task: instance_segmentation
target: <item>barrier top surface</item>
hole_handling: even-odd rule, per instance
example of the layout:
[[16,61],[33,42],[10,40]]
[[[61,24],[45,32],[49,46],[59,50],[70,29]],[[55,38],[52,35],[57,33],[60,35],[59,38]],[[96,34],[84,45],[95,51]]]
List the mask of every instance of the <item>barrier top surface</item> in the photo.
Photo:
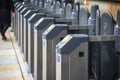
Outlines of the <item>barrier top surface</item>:
[[71,52],[82,43],[84,42],[88,42],[88,35],[82,34],[72,34],[68,35],[60,42],[56,45],[56,51],[60,54],[70,54],[70,52]]
[[48,39],[52,39],[59,34],[60,34],[61,31],[66,29],[67,31],[67,25],[65,24],[54,24],[52,25],[43,32],[43,34],[44,38]]

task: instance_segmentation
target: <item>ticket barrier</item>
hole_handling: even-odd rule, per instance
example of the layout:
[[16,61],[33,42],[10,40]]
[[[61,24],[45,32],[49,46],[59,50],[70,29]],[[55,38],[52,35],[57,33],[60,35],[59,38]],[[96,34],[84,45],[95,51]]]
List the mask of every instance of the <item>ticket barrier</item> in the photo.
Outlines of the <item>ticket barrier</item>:
[[21,4],[17,4],[19,5],[15,7],[15,14],[16,14],[14,18],[15,18],[14,20],[15,24],[14,22],[15,29],[15,33],[16,39],[18,39],[17,36],[17,12],[18,8],[22,5]]
[[113,34],[114,28],[114,22],[113,18],[111,14],[107,12],[103,13],[101,17],[100,30],[100,35],[94,36],[90,36],[89,41],[90,41],[89,45],[90,45],[89,49],[90,55],[89,57],[90,61],[89,59],[90,63],[89,61],[90,66],[89,71],[90,69],[90,74],[89,74],[90,76],[93,75],[93,79],[98,80],[116,80],[116,76],[118,75],[118,57],[116,52],[115,51],[115,38]]
[[[15,13],[18,9],[19,8],[22,6],[27,7],[25,6],[30,6],[26,4],[21,4],[20,2],[16,2],[14,6],[15,8]],[[15,23],[17,21],[14,20]],[[16,25],[14,22],[14,26]],[[16,16],[15,14],[15,16],[14,19]],[[16,14],[17,14],[17,13],[16,12]]]
[[21,12],[24,8],[23,4],[22,6],[21,4],[21,9],[20,7],[17,13],[17,21],[18,19],[17,23],[17,27],[15,28],[17,28],[17,32],[18,44],[20,47],[20,10]]
[[68,35],[61,41],[56,45],[56,80],[89,80],[88,77],[88,53],[89,49],[88,42],[89,44],[88,39],[88,35],[82,34],[70,34],[72,35]]
[[[12,28],[14,32],[15,30],[15,17],[16,16],[12,17]],[[16,11],[16,9],[19,5],[19,3],[15,3],[14,5],[15,9]]]
[[35,13],[39,13],[39,11],[35,10],[29,10],[23,15],[24,19],[23,17],[24,21],[24,48],[25,52],[24,50],[25,53],[23,53],[27,56],[25,58],[28,63],[28,45],[27,47],[28,43],[28,23],[27,22],[30,17]]
[[[106,12],[107,13],[103,13],[103,14],[100,19],[101,19],[100,25],[100,29],[98,25],[100,24],[97,24],[92,27],[92,28],[93,32],[90,32],[89,39],[89,48],[87,50],[89,49],[89,53],[90,51],[88,58],[83,61],[88,60],[89,62],[85,64],[89,64],[88,70],[87,71],[84,75],[78,78],[76,78],[76,75],[78,75],[80,76],[80,73],[76,73],[77,71],[81,72],[85,72],[86,68],[84,71],[79,71],[84,69],[82,68],[80,68],[76,70],[73,69],[77,69],[72,67],[70,65],[74,64],[78,62],[79,63],[82,61],[71,63],[74,60],[71,60],[74,55],[74,59],[76,59],[74,54],[69,57],[64,54],[63,54],[59,55],[58,52],[60,53],[69,51],[73,52],[73,50],[71,50],[72,45],[70,41],[70,43],[67,43],[69,38],[68,36],[65,40],[65,38],[59,43],[58,44],[56,47],[56,80],[86,80],[90,79],[95,80],[116,80],[116,76],[118,75],[118,57],[116,52],[115,51],[115,39],[113,34],[114,22],[113,18],[111,14]],[[99,19],[99,12],[97,9],[96,18]],[[72,71],[70,70],[74,70],[74,74],[71,75]],[[96,20],[97,23],[99,23],[99,20]],[[67,57],[69,62],[68,64],[67,62]],[[89,79],[82,79],[84,78],[88,77],[87,78]],[[58,45],[60,45],[61,42],[61,47],[59,46]],[[59,50],[62,48],[63,48],[63,50]],[[61,57],[61,55],[65,56],[63,57]],[[67,41],[66,42],[66,43],[63,42]],[[79,42],[78,40],[77,44]],[[75,64],[74,67],[76,67]],[[97,29],[99,30],[94,30]],[[80,47],[79,50],[81,49]],[[65,48],[64,46],[65,44]],[[67,44],[68,46],[66,46]],[[69,45],[70,47],[68,47]],[[84,45],[83,47],[85,47]],[[83,48],[82,50],[84,50]],[[65,65],[62,65],[63,64]],[[67,66],[68,65],[70,66]],[[84,66],[85,68],[85,65]],[[89,76],[86,76],[87,75]],[[92,76],[94,77],[91,77]]]
[[15,16],[15,29],[16,33],[15,31],[16,39],[17,41],[18,39],[18,20],[19,22],[18,17],[18,11],[22,8],[21,4],[19,4],[15,11],[16,15]]
[[34,56],[34,25],[40,18],[45,16],[45,14],[43,13],[35,13],[29,18],[27,24],[28,22],[28,60],[29,70],[32,74],[34,71],[34,57],[31,56]]
[[17,13],[17,16],[16,21],[17,19],[16,23],[17,21],[16,25],[17,23],[16,28],[16,33],[17,31],[16,35],[17,33],[16,37],[18,41],[18,45],[21,46],[20,41],[20,13],[24,8],[24,6],[22,4],[19,9],[18,8],[16,15]]
[[20,49],[21,47],[21,52],[25,53],[24,52],[24,45],[23,47],[24,43],[24,40],[23,42],[24,38],[24,22],[23,15],[27,13],[26,12],[29,10],[32,10],[34,8],[32,8],[28,6],[29,7],[25,7],[20,13],[20,21],[21,27],[20,25],[21,38],[20,39],[22,40],[20,40],[22,44],[21,43]]
[[[20,27],[22,32],[21,33],[21,37],[23,34],[23,38],[25,36],[24,33],[25,35],[24,31],[25,33],[24,29],[27,29],[25,27],[27,26],[23,24],[25,24],[24,20],[24,16],[29,10],[33,10],[33,8],[28,6],[26,7],[22,10],[20,14],[20,19],[21,17],[20,22],[21,26]],[[23,43],[23,45],[19,47],[21,47],[21,50],[25,55],[25,51],[26,50],[22,49],[24,47],[22,47],[24,44],[24,43],[25,42],[20,42]]]
[[22,30],[21,32],[23,22],[22,24],[22,13],[26,10],[27,6],[29,8],[31,7],[28,5],[23,5],[22,4],[23,8],[19,10],[18,21],[18,41],[20,48],[20,49],[22,53],[21,45],[22,47],[21,42],[21,34]]
[[[90,36],[89,39],[89,45],[90,57],[91,61],[90,59],[92,66],[91,64],[91,67],[93,71],[94,69],[93,74],[94,72],[93,76],[94,74],[94,79],[98,80],[102,79],[103,80],[107,80],[107,79],[111,80],[115,80],[116,77],[118,72],[118,57],[116,56],[114,42],[114,36]],[[74,68],[72,68],[75,67],[76,67],[74,63],[75,63],[77,63],[77,65],[82,61],[78,62],[74,62],[73,61],[71,57],[74,56],[73,60],[74,59],[76,59],[75,56],[76,55],[70,55],[72,56],[68,57],[68,61],[69,63],[67,63],[67,59],[66,61],[68,55],[62,54],[58,54],[58,52],[62,53],[62,52],[71,50],[72,49],[67,46],[66,45],[66,48],[63,48],[63,46],[63,45],[60,47],[61,46],[57,46],[61,44],[67,44],[67,43],[64,43],[64,41],[65,39],[63,39],[56,47],[56,53],[57,51],[56,56],[56,80],[79,80],[77,79],[82,80],[87,80],[89,79],[84,79],[82,78],[87,78],[84,76],[88,75],[87,77],[89,78],[88,76],[90,76],[88,70],[87,71],[86,74],[85,74],[79,78],[72,78],[73,73],[72,75],[70,75],[72,71],[70,70],[72,70],[76,71],[74,72],[74,76],[78,75],[78,77],[80,73],[76,73],[77,71],[80,72],[84,72],[87,70],[83,70],[83,68],[78,68],[80,69]],[[67,66],[67,65],[71,65],[73,64],[73,67],[72,67]],[[58,48],[62,48],[64,49],[63,50],[59,50]],[[72,43],[70,41],[69,46],[70,46],[70,43],[73,47]],[[89,59],[89,57],[86,57],[88,58],[84,60],[84,61]],[[61,57],[61,55],[65,56],[63,57]],[[78,40],[77,44],[79,42]],[[73,51],[74,50],[70,51],[73,52]],[[76,70],[73,69],[78,69]],[[79,71],[82,70],[84,71]],[[67,39],[69,38],[65,38]],[[80,47],[79,49],[81,49]],[[82,50],[84,50],[83,48]],[[73,62],[73,63],[72,63],[70,62]],[[88,64],[87,62],[86,64]],[[84,46],[85,48],[85,45]],[[85,65],[84,66],[85,68]],[[70,77],[67,77],[68,76]]]
[[[66,24],[68,22],[71,21],[70,19],[66,20],[68,19],[63,19],[59,20],[61,19],[56,19],[56,21],[60,22],[58,23],[63,23],[64,20]],[[46,14],[46,16],[47,16],[47,15]],[[50,17],[50,16],[49,15],[49,17]],[[54,17],[55,17],[55,16],[54,15]],[[26,44],[25,43],[25,45],[26,45]],[[25,49],[24,48],[24,50],[25,50]]]
[[[53,18],[49,18],[45,17],[44,19],[43,17],[37,22],[36,22],[34,26],[35,26],[34,33],[34,56],[31,57],[34,57],[35,61],[34,59],[34,74],[35,78],[34,76],[35,80],[39,79],[37,80],[41,79],[40,80],[42,79],[42,32],[46,30],[50,25],[51,27],[51,24],[58,24],[56,23],[60,24],[64,23],[67,24],[71,24],[71,20],[69,19],[65,19]],[[38,75],[40,76],[37,76]]]
[[[17,13],[17,11],[21,6],[21,4],[19,3],[14,4],[16,5],[15,8],[15,13]],[[14,18],[16,19],[16,14]],[[16,27],[16,24],[15,25]]]
[[[56,80],[56,74],[55,59],[55,54],[54,56],[55,52],[55,45],[61,40],[63,40],[61,39],[65,37],[60,38],[60,36],[65,36],[66,34],[61,34],[62,32],[62,30],[61,28],[63,27],[59,27],[60,25],[61,24],[57,25],[54,27],[55,26],[51,26],[51,28],[48,28],[48,29],[44,31],[43,36],[44,36],[43,41],[43,46],[44,44],[44,40],[46,41],[46,45],[44,46],[43,47],[43,56],[44,54],[43,63],[43,80]],[[62,29],[65,30],[67,31],[67,35],[68,34],[72,33],[76,33],[74,30],[76,29],[77,31],[79,30],[78,34],[79,33],[86,34],[88,34],[88,26],[87,22],[88,24],[88,19],[89,13],[87,9],[86,8],[81,8],[80,11],[79,19],[80,17],[79,25],[70,25],[72,26],[68,25],[67,28],[68,29],[64,28],[66,29]],[[68,6],[67,7],[68,10],[67,11],[70,12],[69,9],[72,7]],[[67,15],[68,18],[71,16],[68,16],[69,15],[71,14],[67,13]],[[55,34],[57,33],[57,30],[59,33],[59,34]],[[64,22],[64,19],[63,18],[60,19],[62,20],[63,19]],[[60,29],[59,28],[61,29],[59,30],[56,29]],[[60,31],[61,31],[61,33],[59,32]]]
[[77,25],[75,26],[63,24],[55,24],[51,25],[48,29],[44,31],[42,37],[43,35],[42,40],[43,48],[42,52],[43,50],[42,54],[43,58],[42,57],[43,61],[42,59],[43,63],[42,61],[43,67],[43,72],[42,70],[43,74],[43,79],[41,80],[56,80],[56,51],[55,53],[56,44],[62,40],[67,34],[88,34],[88,27],[87,25],[81,26],[78,25],[77,27]]
[[29,5],[25,5],[21,4],[21,6],[15,11],[17,11],[16,14],[16,21],[17,19],[16,24],[16,37],[18,41],[19,46],[20,44],[20,37],[18,36],[20,36],[19,32],[20,34],[20,28],[19,30],[20,26],[20,12],[26,7],[24,6],[28,6]]
[[[93,71],[92,70],[94,77],[94,79],[98,80],[102,79],[103,80],[107,80],[107,79],[111,80],[115,80],[117,75],[118,75],[118,58],[115,52],[114,40],[114,36],[100,36],[94,37],[96,36],[90,36],[89,39],[89,44],[90,58],[92,60],[88,60],[91,61],[91,67]],[[67,46],[64,49],[63,45],[61,47],[57,45],[56,47],[56,51],[57,51],[56,56],[56,80],[79,80],[77,79],[82,80],[87,80],[89,79],[84,79],[82,78],[86,78],[85,76],[88,75],[87,77],[89,78],[88,76],[91,76],[87,73],[89,73],[86,67],[86,70],[83,70],[83,68],[79,68],[79,69],[67,66],[67,65],[71,65],[73,64],[74,67],[76,67],[74,63],[78,63],[77,64],[77,65],[82,61],[78,62],[73,62],[72,58],[70,57],[74,56],[74,60],[75,58],[76,60],[75,55],[72,55],[68,57],[68,62],[67,64],[67,59],[66,61],[68,55],[63,54],[59,55],[58,52],[62,53],[62,52],[71,50],[72,49]],[[76,75],[80,76],[79,74],[81,73],[76,73],[77,71],[80,72],[85,72],[87,70],[86,74],[82,75],[80,78],[76,78]],[[71,75],[70,75],[72,71],[70,70],[72,70],[76,71],[74,73],[75,78],[72,78],[73,74]],[[61,43],[62,45],[62,43],[68,45],[66,44],[68,43],[63,43],[65,39],[63,39],[59,44]],[[63,50],[61,50],[57,49],[58,48],[60,48],[58,47],[63,48]],[[88,58],[84,60],[84,61],[89,59],[89,57],[86,57]],[[64,55],[64,57],[61,57],[61,55]],[[85,48],[85,45],[81,46],[83,47],[84,46]],[[70,47],[70,43],[71,43],[70,41],[69,45]],[[77,44],[79,42],[78,40]],[[73,51],[74,50],[70,51],[73,52]],[[75,69],[77,69],[77,70],[73,70]],[[72,43],[71,45],[73,46]],[[84,63],[86,62],[81,62]],[[80,47],[79,49],[81,49]],[[73,63],[71,63],[72,61]],[[86,64],[88,64],[87,62]],[[85,65],[84,66],[85,68]],[[81,71],[82,70],[84,71]],[[68,76],[70,77],[67,77]]]
[[[31,57],[34,57],[34,79],[37,80],[42,80],[42,50],[41,52],[42,48],[42,45],[41,47],[42,43],[42,32],[46,30],[52,23],[53,25],[54,19],[55,18],[40,18],[42,19],[38,19],[40,20],[36,22],[34,26],[34,56]],[[39,45],[41,46],[38,46]],[[37,65],[38,64],[40,65]]]

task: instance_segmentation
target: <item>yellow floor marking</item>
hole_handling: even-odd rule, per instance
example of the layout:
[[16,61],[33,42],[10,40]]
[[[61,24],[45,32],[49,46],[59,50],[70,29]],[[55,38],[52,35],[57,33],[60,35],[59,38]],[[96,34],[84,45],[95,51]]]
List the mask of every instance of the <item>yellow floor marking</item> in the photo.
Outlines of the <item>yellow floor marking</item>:
[[11,78],[0,78],[0,80],[23,80],[23,78],[21,77],[15,77]]
[[24,79],[26,80],[30,80],[30,79],[28,76],[24,76]]
[[14,45],[15,49],[18,49],[18,45],[16,41],[15,37],[13,33],[10,33],[11,37],[11,40]]
[[21,55],[21,54],[18,53],[17,56],[20,64],[24,64],[23,59]]
[[[24,61],[22,57],[21,53],[19,49],[19,47],[16,41],[15,37],[13,33],[12,32],[11,34],[9,29],[9,33],[11,36],[11,40],[15,49],[15,52],[17,53],[15,53],[18,59],[18,63],[19,61],[21,68],[24,63],[25,66]],[[22,69],[23,74],[24,80],[31,80],[30,79],[28,74],[27,71],[28,70],[24,71],[23,70],[26,70],[24,69]],[[24,74],[25,71],[27,73],[27,75]],[[16,80],[19,80],[19,79],[16,78]],[[22,77],[20,80],[23,80]],[[10,80],[9,78],[8,80]],[[12,78],[11,80],[13,80]],[[1,79],[0,78],[0,80],[1,80]],[[14,80],[15,80],[15,79],[14,78]]]
[[[20,69],[18,64],[14,64],[12,65],[1,65],[0,67],[0,71],[4,71],[15,70],[20,70]],[[0,78],[0,80],[1,80],[1,79]]]

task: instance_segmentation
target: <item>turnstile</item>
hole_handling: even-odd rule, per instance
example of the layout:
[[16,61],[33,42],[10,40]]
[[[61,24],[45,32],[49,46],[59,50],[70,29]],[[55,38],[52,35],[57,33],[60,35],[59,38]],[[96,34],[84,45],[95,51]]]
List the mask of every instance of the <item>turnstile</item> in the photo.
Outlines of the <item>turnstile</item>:
[[29,71],[32,73],[34,73],[34,25],[39,19],[45,15],[44,13],[34,13],[28,20],[28,59]]
[[[59,36],[60,35],[62,36],[61,34],[57,34],[56,35],[57,31],[57,29],[60,29],[60,30],[58,30],[58,32],[61,31],[62,33],[62,29],[61,29],[62,25],[60,28],[60,24],[58,25],[56,25],[56,27],[51,26],[51,28],[47,28],[49,29],[44,32],[44,36],[48,36],[49,34],[49,38],[47,37],[45,41],[47,42],[47,41],[49,42],[45,45],[48,45],[42,48],[46,48],[45,47],[47,48],[42,50],[47,50],[42,52],[44,53],[41,53],[46,56],[43,58],[43,80],[56,80],[55,75],[56,75],[55,72],[55,65],[53,60],[55,60],[54,56],[55,52],[54,50],[55,48],[55,44],[57,44],[57,41],[63,40],[61,39],[63,38],[59,39],[58,40]],[[80,25],[79,26],[77,25],[71,25],[71,26],[69,25],[67,30],[66,30],[68,35],[70,33],[76,33],[75,29],[77,29],[80,31],[77,33],[81,33],[88,34],[88,25],[87,25],[89,13],[86,8],[82,8],[80,9],[81,13],[79,16],[81,21],[79,21]],[[64,22],[65,17],[64,19],[62,18],[60,19],[57,20],[56,18],[57,23],[58,22],[60,22],[61,21],[62,23],[62,19]],[[70,12],[71,9],[70,10],[68,9],[72,7],[67,6],[69,7],[65,8],[69,10],[66,11]],[[68,12],[67,18],[71,18],[70,17],[69,15],[70,15]],[[63,36],[65,35],[67,34],[64,34]],[[47,64],[47,66],[44,65]],[[51,34],[51,39],[50,37]],[[64,28],[63,30],[65,30]],[[69,29],[70,28],[72,29]]]
[[21,47],[20,45],[21,48],[21,50],[25,55],[24,48],[24,21],[23,17],[24,19],[23,15],[24,17],[24,13],[25,15],[28,10],[32,10],[34,8],[32,8],[28,6],[29,7],[25,7],[20,13],[20,24],[21,24],[20,28],[21,34],[21,39],[20,37],[21,41],[20,39],[21,43]]
[[63,40],[56,45],[56,80],[88,80],[88,36],[83,34],[70,34],[72,35],[67,35]]
[[23,14],[28,10],[26,9],[30,9],[31,8],[27,5],[25,6],[24,7],[20,12],[19,23],[20,23],[19,26],[19,37],[21,38],[19,38],[21,42],[20,41],[21,45],[20,43],[20,48],[21,52],[23,52],[22,45],[22,38],[21,37],[23,33],[23,18],[22,20],[23,16],[22,18]]
[[115,41],[113,33],[114,29],[113,30],[114,26],[114,22],[113,18],[111,14],[107,12],[106,12],[102,14],[101,18],[100,22],[101,20],[100,29],[100,35],[98,36],[99,35],[95,36],[90,36],[89,41],[90,39],[89,48],[90,55],[89,60],[90,58],[89,62],[90,61],[89,65],[90,63],[90,67],[89,69],[91,73],[88,75],[93,75],[95,80],[115,80],[115,79],[118,74],[118,56],[116,55],[115,48]]
[[43,72],[42,70],[43,74],[43,79],[41,80],[56,80],[56,51],[55,53],[56,44],[62,40],[67,34],[78,34],[82,33],[84,34],[88,34],[88,27],[87,25],[81,26],[77,25],[79,26],[75,25],[77,26],[74,25],[72,26],[64,24],[54,24],[52,25],[48,28],[48,29],[44,31],[42,37],[43,35],[42,40],[43,48],[42,52],[43,60],[42,59],[43,63],[42,62],[43,66]]
[[19,9],[17,13],[18,14],[17,17],[18,22],[16,23],[18,23],[17,26],[17,32],[18,30],[17,34],[18,38],[18,42],[19,46],[21,46],[20,41],[20,10],[21,12],[24,8],[23,4],[22,6],[21,4],[22,8]]
[[[12,30],[15,31],[15,17],[16,16],[12,17]],[[18,1],[17,3],[14,4],[15,10],[16,12],[16,8],[20,5]]]
[[24,10],[23,9],[27,6],[29,5],[20,5],[22,6],[18,9],[17,16],[17,20],[16,18],[17,22],[16,24],[18,25],[16,26],[17,32],[17,37],[19,46],[21,46],[20,39],[20,34],[21,30],[20,29],[21,25],[20,20],[20,12]]
[[29,10],[25,13],[27,14],[24,14],[24,47],[26,58],[25,58],[28,63],[28,26],[27,22],[30,17],[35,13],[39,13],[39,11],[35,10]]
[[23,10],[23,13],[22,11],[20,16],[21,18],[21,23],[20,23],[22,28],[21,33],[22,39],[23,39],[21,43],[24,43],[22,44],[21,48],[23,53],[26,54],[25,51],[23,44],[24,45],[25,45],[24,42],[24,38],[26,38],[25,34],[26,35],[25,33],[26,29],[26,25],[24,25],[25,23],[24,19],[24,15],[30,10],[33,10],[33,8],[28,6],[29,7],[25,7]]
[[57,23],[55,24],[60,23],[58,24],[62,23],[71,24],[71,19],[67,19],[63,18],[65,19],[54,18],[50,18],[44,17],[46,18],[41,18],[37,23],[36,21],[35,28],[36,28],[34,32],[34,60],[35,58],[34,63],[34,72],[35,70],[34,74],[35,72],[34,76],[38,75],[38,74],[41,76],[36,77],[35,76],[35,80],[37,80],[36,78],[40,78],[38,80],[41,79],[40,80],[42,79],[42,32],[46,30],[50,25],[51,27],[51,24]]
[[21,30],[20,29],[21,25],[20,20],[20,13],[25,7],[25,5],[21,5],[21,9],[20,7],[17,13],[17,21],[18,19],[17,24],[17,32],[18,42],[19,46],[21,46],[20,39],[20,34]]
[[37,80],[42,80],[42,32],[46,30],[52,23],[53,25],[54,19],[55,18],[40,18],[39,21],[38,20],[34,26],[34,79]]
[[[21,20],[22,22],[22,17],[21,13],[19,13],[19,17],[18,20],[19,18],[18,22],[19,20],[18,24],[19,22],[18,31],[19,31],[18,34],[18,42],[21,49],[22,51],[22,45],[21,40],[22,30],[20,29],[22,29],[21,25],[22,27],[22,23]],[[21,11],[26,10],[24,8],[19,12],[23,12]],[[32,11],[31,9],[30,13]],[[32,10],[35,11],[37,10]]]
[[18,13],[17,15],[19,8],[20,10],[21,4],[19,3],[15,8],[15,14],[16,14],[14,18],[16,19],[14,19],[15,25],[14,23],[15,29],[15,35],[17,40],[18,40],[17,31],[18,22],[17,17],[18,19]]
[[18,19],[19,11],[22,7],[21,4],[20,4],[18,8],[17,8],[15,12],[16,14],[15,20],[16,20],[18,21],[15,21],[16,26],[15,24],[16,28],[16,38],[18,41],[18,27],[19,23],[18,25],[19,19]]

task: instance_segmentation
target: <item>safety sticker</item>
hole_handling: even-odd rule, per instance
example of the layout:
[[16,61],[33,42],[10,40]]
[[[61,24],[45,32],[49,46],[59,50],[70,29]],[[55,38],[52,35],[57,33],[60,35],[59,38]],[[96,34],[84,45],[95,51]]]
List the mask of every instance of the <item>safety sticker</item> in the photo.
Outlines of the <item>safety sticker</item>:
[[56,55],[56,61],[59,62],[60,62],[60,56],[58,55]]

